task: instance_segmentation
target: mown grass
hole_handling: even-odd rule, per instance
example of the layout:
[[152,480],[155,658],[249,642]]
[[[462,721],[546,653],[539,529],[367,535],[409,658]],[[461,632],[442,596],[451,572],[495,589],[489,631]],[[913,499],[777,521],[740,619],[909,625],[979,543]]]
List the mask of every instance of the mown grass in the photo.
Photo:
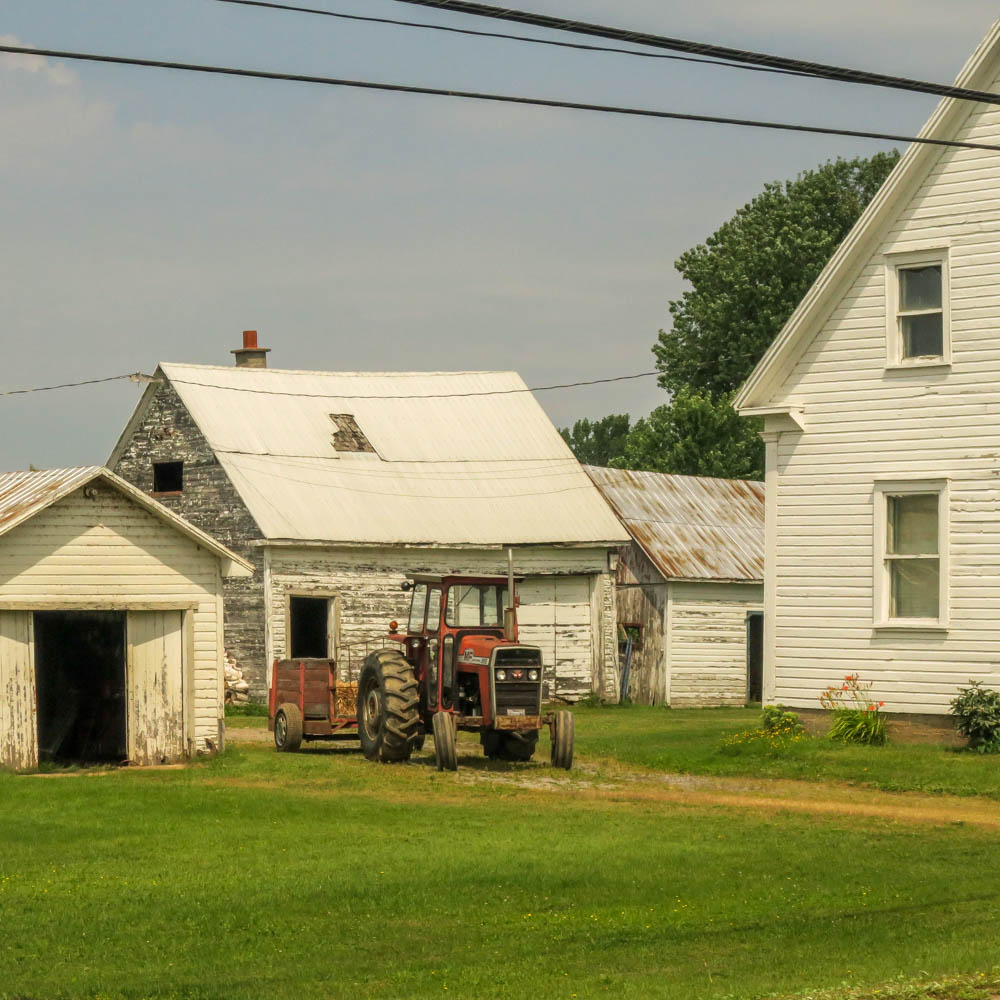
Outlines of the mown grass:
[[235,747],[215,761],[180,771],[129,771],[57,778],[0,777],[0,918],[4,931],[0,997],[302,997],[744,997],[880,984],[901,976],[938,976],[990,969],[1000,937],[1000,878],[994,834],[969,827],[904,826],[853,818],[827,819],[688,808],[601,791],[601,773],[571,776],[568,788],[547,792],[490,776],[549,774],[545,768],[485,764],[475,757],[458,777],[434,770],[426,753],[408,767],[375,766],[345,748],[281,755],[266,745]]
[[663,771],[698,774],[845,781],[891,791],[903,790],[1000,798],[1000,767],[997,760],[942,745],[926,744],[890,744],[884,747],[849,746],[815,736],[790,744],[779,753],[760,746],[727,752],[719,746],[724,738],[759,726],[760,709],[668,709],[639,706],[577,707],[576,741],[579,754],[600,758],[614,758],[628,764]]

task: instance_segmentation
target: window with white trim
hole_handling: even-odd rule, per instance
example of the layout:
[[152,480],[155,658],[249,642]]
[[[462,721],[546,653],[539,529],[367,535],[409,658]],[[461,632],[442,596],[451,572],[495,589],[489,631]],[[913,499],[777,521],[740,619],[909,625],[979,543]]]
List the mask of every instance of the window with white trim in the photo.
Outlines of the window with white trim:
[[904,366],[937,365],[950,363],[950,344],[949,273],[947,251],[928,251],[890,255],[887,276],[887,312],[888,360],[891,365]]
[[875,625],[923,626],[946,627],[948,617],[947,596],[947,482],[933,481],[877,483],[875,488],[876,514],[875,563]]

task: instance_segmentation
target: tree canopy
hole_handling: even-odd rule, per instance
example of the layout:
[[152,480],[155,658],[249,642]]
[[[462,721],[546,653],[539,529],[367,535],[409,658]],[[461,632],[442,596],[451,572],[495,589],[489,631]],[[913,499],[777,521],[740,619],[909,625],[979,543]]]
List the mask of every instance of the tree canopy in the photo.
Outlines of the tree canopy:
[[630,429],[630,417],[626,414],[612,414],[594,422],[587,419],[576,420],[571,431],[566,428],[560,429],[560,433],[579,461],[584,464],[599,466],[607,466],[622,455]]
[[[670,330],[661,330],[653,347],[660,385],[670,393],[670,401],[633,425],[619,452],[591,448],[591,429],[605,422],[577,421],[573,435],[562,433],[581,461],[643,470],[734,478],[763,478],[763,446],[758,437],[760,422],[739,418],[731,408],[731,400],[898,161],[896,150],[866,158],[832,160],[789,181],[770,183],[703,243],[683,253],[674,265],[690,287],[668,305],[673,321]],[[577,452],[577,428],[581,428],[581,452]]]

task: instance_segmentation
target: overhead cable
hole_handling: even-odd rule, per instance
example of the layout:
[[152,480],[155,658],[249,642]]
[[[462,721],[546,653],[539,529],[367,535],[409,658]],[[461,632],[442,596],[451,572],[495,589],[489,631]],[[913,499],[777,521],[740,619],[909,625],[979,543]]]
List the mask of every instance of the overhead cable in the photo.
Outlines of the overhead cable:
[[992,104],[1000,104],[1000,94],[902,77],[708,43],[686,40],[645,32],[591,23],[462,0],[394,0],[399,2],[442,10],[615,40],[630,43],[771,68],[796,71],[814,77],[850,83],[931,94],[943,97],[959,98]]
[[628,107],[416,86],[209,65],[7,45],[0,45],[0,52],[110,64],[115,64],[249,78],[307,83],[379,91],[436,96],[519,105],[568,109],[628,116],[727,125],[779,131],[863,138],[900,143],[916,143],[943,147],[962,148],[1000,152],[1000,145],[870,131],[666,111]]
[[109,382],[119,380],[129,380],[135,382],[151,382],[153,377],[137,372],[132,373],[46,386],[0,391],[0,396],[8,396],[43,392]]
[[259,0],[213,0],[219,3],[272,10],[325,16],[343,20],[422,29],[458,35],[524,42],[533,44],[574,50],[627,55],[649,59],[675,61],[742,70],[800,77],[814,77],[811,73],[687,56],[662,52],[653,52],[627,48],[561,41],[553,39],[456,27],[448,25],[348,13],[304,6]]

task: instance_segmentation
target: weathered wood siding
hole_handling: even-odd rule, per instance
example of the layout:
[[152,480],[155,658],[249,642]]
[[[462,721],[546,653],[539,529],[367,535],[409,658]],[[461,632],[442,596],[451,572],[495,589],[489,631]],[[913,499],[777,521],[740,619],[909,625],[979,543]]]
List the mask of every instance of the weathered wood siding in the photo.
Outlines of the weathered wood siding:
[[667,603],[668,585],[638,544],[634,543],[619,550],[619,563],[617,575],[617,600],[618,622],[623,625],[638,625],[642,631],[642,645],[633,649],[629,677],[629,697],[635,702],[646,705],[669,704],[669,676],[664,632]]
[[183,707],[184,640],[182,628],[183,615],[182,611],[130,611],[127,616],[127,661],[128,737],[129,759],[138,764],[156,764],[178,759],[184,754],[185,721]]
[[742,705],[746,700],[747,678],[747,613],[763,609],[763,586],[759,584],[690,583],[670,583],[670,609],[667,630],[670,665],[670,703],[671,707]]
[[35,687],[32,657],[32,617],[29,611],[0,611],[0,767],[22,769],[34,766],[38,761],[37,728],[35,721]]
[[[396,618],[404,628],[411,598],[399,588],[408,573],[505,575],[506,555],[496,550],[360,549],[322,549],[269,547],[266,567],[269,661],[287,655],[287,594],[336,594],[339,629],[336,652],[341,665],[356,674],[367,651],[383,643],[389,621]],[[516,551],[515,573],[526,578],[520,588],[521,639],[542,646],[551,695],[572,701],[593,691],[614,692],[617,679],[613,580],[607,570],[607,551],[600,549],[523,548]]]
[[[263,556],[261,550],[250,543],[263,537],[255,521],[190,414],[172,386],[165,381],[159,385],[130,435],[112,470],[255,565],[252,577],[223,578],[225,612],[224,627],[225,650],[241,665],[255,698],[264,699],[267,691],[264,634]],[[183,461],[183,490],[175,495],[154,493],[154,462]]]
[[[157,611],[163,620],[171,669],[167,677],[156,664],[163,664],[159,652],[151,660],[143,654],[134,658],[135,670],[158,669],[157,677],[134,675],[134,706],[142,705],[151,686],[167,685],[166,702],[175,707],[180,686],[185,718],[175,726],[176,709],[150,700],[150,717],[130,718],[129,725],[141,734],[145,757],[173,757],[186,750],[188,737],[199,751],[218,745],[222,711],[221,696],[222,652],[218,640],[220,573],[216,557],[110,488],[93,482],[58,502],[0,538],[0,690],[4,691],[0,735],[4,761],[27,767],[37,762],[34,680],[27,629],[32,610],[129,610],[129,630],[144,628],[149,642],[157,626],[138,624],[143,614]],[[184,610],[189,632],[179,641],[173,637],[180,610]]]
[[[1000,429],[1000,344],[996,320],[1000,309],[1000,158],[987,151],[943,149],[859,274],[852,277],[844,295],[787,378],[775,401],[804,404],[806,432],[782,432],[777,447],[775,560],[767,571],[775,574],[774,647],[765,666],[765,697],[798,707],[818,707],[818,694],[828,685],[853,672],[875,683],[874,694],[891,712],[945,713],[958,688],[973,678],[1000,687],[1000,481],[997,476]],[[947,631],[885,631],[873,629],[873,483],[902,476],[950,479],[950,623]],[[886,370],[886,253],[941,248],[949,248],[952,364],[934,369]],[[1000,136],[1000,108],[976,105],[958,139],[992,143]]]

